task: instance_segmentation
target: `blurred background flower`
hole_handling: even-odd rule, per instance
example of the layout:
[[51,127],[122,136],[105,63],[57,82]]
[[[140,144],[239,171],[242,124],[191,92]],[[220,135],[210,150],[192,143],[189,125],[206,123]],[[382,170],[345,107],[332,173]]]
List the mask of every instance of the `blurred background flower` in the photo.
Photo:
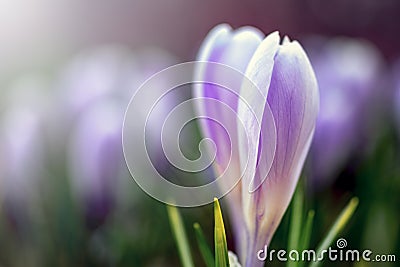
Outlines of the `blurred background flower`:
[[[46,126],[48,119],[48,96],[46,90],[48,89],[45,80],[39,76],[34,75],[30,76],[21,77],[18,81],[11,85],[3,95],[4,105],[4,111],[1,120],[1,157],[2,161],[1,176],[1,194],[4,198],[5,206],[10,214],[22,212],[27,213],[36,208],[35,200],[37,201],[40,195],[39,190],[42,178],[45,174],[46,146],[44,139],[46,135]],[[23,227],[24,221],[13,218],[17,220],[15,223]]]
[[121,141],[122,116],[123,112],[122,108],[115,103],[99,103],[90,108],[78,121],[72,134],[69,146],[69,168],[72,181],[72,185],[83,207],[88,226],[91,228],[96,227],[104,221],[114,205],[117,185],[123,164]]
[[48,100],[46,79],[38,75],[29,75],[21,77],[6,90],[3,94],[4,108],[0,121],[0,192],[1,214],[5,221],[4,229],[9,239],[13,241],[12,236],[16,237],[15,242],[10,241],[7,251],[15,258],[16,254],[12,252],[14,248],[19,247],[20,254],[25,258],[24,260],[16,258],[23,265],[25,260],[36,262],[36,255],[32,255],[31,248],[35,242],[35,229],[32,225],[39,220],[42,215],[42,211],[40,207],[41,193],[45,182],[43,178],[46,174],[46,125],[48,121]]
[[394,99],[393,97],[394,103],[394,118],[396,122],[399,133],[400,133],[400,77],[400,61],[398,61],[395,65],[393,69],[394,69],[393,73],[394,81]]
[[314,190],[319,189],[331,184],[333,179],[338,176],[355,153],[360,158],[373,143],[379,129],[377,128],[379,115],[378,110],[382,111],[381,106],[384,102],[387,91],[382,82],[384,78],[383,65],[383,60],[378,50],[367,41],[347,38],[328,39],[320,37],[314,37],[309,40],[307,48],[310,54],[311,61],[315,69],[320,90],[321,108],[318,117],[315,135],[312,146],[311,171],[311,179],[310,183]]

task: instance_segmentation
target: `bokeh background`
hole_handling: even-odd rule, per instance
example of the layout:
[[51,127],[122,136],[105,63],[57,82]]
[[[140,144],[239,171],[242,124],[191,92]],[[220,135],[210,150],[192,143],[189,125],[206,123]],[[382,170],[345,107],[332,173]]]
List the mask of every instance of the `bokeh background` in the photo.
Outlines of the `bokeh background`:
[[[321,93],[321,111],[314,140],[301,181],[307,192],[307,208],[317,210],[311,243],[315,247],[351,196],[359,196],[360,206],[343,234],[351,248],[370,249],[377,253],[400,255],[400,48],[398,29],[400,22],[400,2],[395,0],[322,1],[318,0],[247,1],[231,0],[183,1],[128,0],[100,1],[0,0],[0,266],[179,266],[179,258],[168,221],[165,206],[143,193],[130,177],[123,159],[120,134],[124,110],[136,88],[149,76],[172,64],[195,59],[199,46],[210,29],[220,23],[229,23],[235,28],[245,25],[256,26],[267,34],[275,30],[301,42],[309,55],[319,81]],[[201,223],[211,244],[212,238],[212,207],[182,209],[196,263],[203,266],[193,237],[192,224],[197,221]],[[274,248],[285,248],[287,243],[288,216],[285,216],[271,244]],[[332,263],[332,266],[374,266],[364,263]],[[159,168],[168,173],[173,173],[162,158]],[[229,249],[235,249],[227,221]],[[198,152],[190,149],[185,154],[195,158]],[[395,262],[384,266],[397,266]],[[182,99],[188,96],[182,91]]]

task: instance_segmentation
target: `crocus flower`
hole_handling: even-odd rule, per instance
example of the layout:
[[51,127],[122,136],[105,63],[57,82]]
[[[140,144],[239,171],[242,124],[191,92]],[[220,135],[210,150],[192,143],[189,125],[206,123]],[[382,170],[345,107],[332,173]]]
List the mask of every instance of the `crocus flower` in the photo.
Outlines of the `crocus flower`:
[[398,87],[397,88],[395,102],[395,108],[397,123],[399,129],[400,131],[400,86]]
[[[165,51],[155,48],[137,51],[133,54],[126,49],[112,46],[92,50],[87,54],[80,55],[67,66],[60,83],[61,112],[65,122],[72,132],[66,130],[70,142],[68,146],[68,168],[70,172],[72,190],[83,210],[84,215],[90,228],[96,227],[103,223],[114,209],[117,202],[127,203],[127,199],[131,200],[132,191],[129,185],[129,179],[120,179],[123,175],[127,175],[123,158],[121,134],[125,108],[136,89],[150,76],[166,67],[175,63],[175,58]],[[162,160],[158,157],[161,153],[155,150],[151,152],[159,166],[163,164]],[[150,120],[149,124],[157,127],[162,124],[158,121]],[[166,108],[161,106],[157,111],[162,111]],[[154,127],[149,127],[151,135]],[[138,130],[137,135],[143,132]],[[155,115],[151,118],[157,119]]]
[[44,173],[45,158],[44,153],[45,147],[46,109],[46,95],[44,92],[45,82],[39,77],[33,75],[19,78],[3,95],[4,105],[4,111],[0,117],[0,194],[6,217],[14,224],[16,231],[22,231],[22,235],[27,234],[26,230],[29,228],[34,216],[38,211],[38,204],[40,184]]
[[373,131],[367,127],[369,123],[377,122],[374,118],[378,113],[379,101],[385,93],[382,89],[382,85],[378,84],[382,65],[382,59],[377,49],[367,42],[353,39],[339,38],[329,40],[315,39],[310,40],[310,44],[306,47],[310,54],[310,58],[315,70],[320,89],[321,101],[321,109],[317,121],[315,136],[312,147],[311,168],[312,188],[320,189],[329,184],[349,159],[352,153],[357,150],[362,142],[370,137],[365,134]]
[[82,206],[89,227],[95,227],[102,223],[107,217],[114,204],[116,186],[119,173],[122,167],[122,162],[121,133],[123,110],[114,103],[103,102],[92,106],[80,119],[75,127],[69,148],[69,162],[73,188]]
[[3,118],[1,128],[1,143],[2,141],[1,152],[2,169],[0,185],[1,193],[9,218],[13,220],[19,227],[30,222],[26,217],[30,212],[31,203],[36,203],[39,183],[40,174],[43,170],[43,144],[40,118],[31,110],[17,108],[7,111]]
[[395,89],[394,96],[394,112],[396,123],[399,132],[400,134],[400,81],[399,77],[400,71],[400,59],[395,65],[393,73],[394,81],[394,91]]
[[[238,173],[243,166],[240,161],[247,160],[246,149],[253,152],[247,163],[250,170],[246,172],[238,187],[228,195],[227,202],[231,212],[231,221],[234,226],[234,233],[238,238],[237,242],[241,262],[248,266],[264,266],[257,258],[257,251],[268,245],[289,203],[294,191],[312,139],[319,103],[317,83],[309,60],[298,42],[292,42],[286,37],[282,42],[277,31],[265,37],[257,28],[245,27],[234,31],[227,25],[219,25],[211,31],[204,42],[198,59],[226,64],[243,72],[257,86],[264,96],[264,114],[260,131],[249,136],[255,140],[249,140],[237,133],[232,133],[232,146],[239,146],[240,155],[232,155],[231,164],[235,164]],[[249,132],[254,131],[253,117],[243,105],[247,105],[239,100],[238,96],[228,95],[215,86],[205,85],[195,89],[198,96],[217,99],[227,104],[238,113],[237,121],[218,117],[222,122],[239,124],[239,119],[243,122]],[[221,172],[220,166],[229,154],[222,150],[220,156],[216,157],[215,168],[217,172]],[[214,131],[212,123],[201,123],[202,131],[213,138]],[[276,129],[276,148],[267,145],[268,138]],[[215,134],[214,142],[221,147],[226,146],[226,139]],[[254,192],[250,189],[254,181],[263,181]],[[210,117],[218,116],[218,111],[208,109],[206,105],[203,110],[209,110]],[[266,121],[271,118],[267,116],[269,110],[273,113],[274,123]],[[202,75],[218,75],[206,70]],[[260,102],[254,101],[247,104],[251,106]],[[244,86],[240,94],[247,94]],[[268,161],[272,157],[272,166]],[[249,144],[245,148],[242,144]],[[236,176],[240,174],[231,173]]]
[[120,147],[120,139],[124,106],[127,102],[127,96],[131,90],[132,79],[135,79],[132,55],[127,49],[115,46],[103,46],[81,54],[72,59],[61,72],[58,87],[58,97],[59,119],[64,123],[55,129],[52,135],[56,137],[53,141],[57,151],[67,152],[67,162],[72,192],[80,207],[83,215],[89,228],[96,228],[104,222],[113,209],[116,199],[117,182],[123,165],[122,149]]

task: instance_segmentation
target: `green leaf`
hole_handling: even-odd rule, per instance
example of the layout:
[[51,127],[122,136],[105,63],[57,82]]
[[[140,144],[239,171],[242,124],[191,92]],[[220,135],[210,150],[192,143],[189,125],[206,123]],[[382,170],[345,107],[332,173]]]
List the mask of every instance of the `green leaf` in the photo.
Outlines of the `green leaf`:
[[[300,242],[300,249],[301,251],[309,249],[309,245],[311,237],[313,222],[315,213],[314,210],[310,210],[307,215],[307,219],[305,225],[303,229],[304,229],[301,241]],[[298,265],[300,267],[304,266],[305,261],[300,261]]]
[[219,203],[217,198],[214,198],[214,207],[215,227],[214,232],[215,254],[215,267],[229,267],[229,261],[226,237],[222,214],[221,211]]
[[167,204],[167,210],[173,234],[178,247],[179,254],[183,267],[194,267],[192,257],[188,240],[186,234],[183,222],[179,212],[178,208]]
[[210,248],[205,238],[202,230],[199,224],[197,223],[196,222],[193,226],[195,231],[197,242],[202,256],[205,263],[207,267],[214,267],[214,257]]
[[303,232],[302,239],[300,243],[300,248],[301,250],[305,250],[309,248],[310,238],[311,240],[312,229],[315,212],[314,210],[310,210],[307,215],[307,218],[306,223],[303,229],[304,229]]
[[[350,201],[349,203],[344,209],[336,220],[325,238],[319,246],[317,250],[317,256],[318,258],[322,251],[328,249],[328,248],[332,243],[337,236],[343,229],[346,225],[352,216],[355,210],[358,205],[359,201],[357,197],[353,197]],[[314,267],[316,267],[320,265],[322,261],[315,261],[309,266]]]
[[[303,203],[304,199],[303,196],[303,192],[300,185],[299,185],[295,193],[293,200],[292,211],[291,216],[289,237],[288,250],[286,251],[294,250],[298,250],[300,245],[300,234],[302,227],[302,221]],[[287,266],[290,267],[294,267],[298,266],[298,262],[289,260],[287,262]]]

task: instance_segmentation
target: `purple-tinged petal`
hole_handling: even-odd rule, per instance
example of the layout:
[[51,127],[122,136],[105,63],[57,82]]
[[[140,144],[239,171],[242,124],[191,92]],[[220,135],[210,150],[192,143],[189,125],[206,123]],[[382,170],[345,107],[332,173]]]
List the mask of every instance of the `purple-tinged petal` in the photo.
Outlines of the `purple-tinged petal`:
[[[239,155],[231,155],[231,145],[237,145],[237,132],[233,131],[226,133],[222,127],[213,121],[211,119],[219,121],[224,125],[237,125],[237,117],[224,113],[223,104],[227,105],[236,112],[238,103],[238,96],[226,89],[214,85],[206,84],[196,84],[193,93],[196,98],[209,98],[221,101],[221,108],[214,104],[212,105],[196,105],[197,114],[209,119],[200,119],[200,126],[204,137],[213,140],[217,146],[217,151],[216,160],[214,166],[218,176],[222,174],[228,163],[232,166],[233,173],[226,175],[234,177],[240,174],[240,170]],[[223,24],[214,28],[208,35],[203,43],[197,58],[200,61],[209,61],[224,64],[236,69],[241,72],[244,73],[253,54],[262,40],[264,35],[257,29],[250,27],[244,27],[233,31],[229,25]],[[230,215],[236,234],[236,242],[238,246],[243,246],[244,231],[243,222],[243,217],[241,203],[241,185],[240,183],[227,195],[229,204]],[[197,70],[195,74],[202,78],[211,79],[219,76],[220,74],[211,68]],[[220,186],[224,189],[224,181],[220,181]],[[238,250],[244,251],[244,248]]]
[[303,164],[298,162],[299,156],[304,151],[308,151],[306,144],[314,129],[319,107],[319,96],[317,82],[311,65],[302,47],[295,41],[281,47],[276,56],[272,79],[268,96],[268,102],[274,115],[278,134],[277,147],[273,164],[269,177],[274,177],[281,180],[280,176],[289,179],[288,175],[294,166]]
[[[308,58],[299,44],[285,37],[281,45],[278,33],[271,34],[261,42],[257,37],[251,41],[250,34],[243,30],[236,31],[237,36],[230,41],[230,27],[222,25],[212,31],[201,51],[199,59],[223,63],[242,71],[246,69],[246,77],[259,88],[258,94],[249,89],[248,84],[244,78],[240,96],[242,101],[238,101],[238,96],[230,95],[227,91],[212,85],[196,85],[194,93],[196,97],[209,97],[227,104],[238,113],[234,121],[228,119],[217,107],[197,106],[198,114],[218,120],[229,125],[244,125],[246,133],[239,130],[229,134],[233,145],[238,145],[240,154],[239,159],[233,154],[233,165],[237,161],[236,176],[244,171],[242,182],[228,196],[229,208],[239,252],[242,261],[247,257],[246,266],[257,266],[262,262],[253,262],[255,253],[269,242],[284,213],[292,196],[312,139],[318,108],[319,98],[316,80]],[[212,123],[207,121],[201,123],[203,135],[213,140],[217,146],[228,143],[227,137],[216,130]],[[219,73],[212,69],[197,69],[196,74],[202,77],[218,77]],[[232,160],[226,150],[221,152],[215,163],[218,172],[224,160]],[[253,52],[244,47],[240,49],[242,42],[234,43],[233,39],[243,40],[247,39],[255,45]],[[237,207],[243,207],[242,212],[238,211]],[[241,191],[241,199],[237,196]],[[263,36],[258,34],[252,36]]]
[[[206,61],[215,62],[227,65],[244,73],[250,59],[263,38],[263,34],[255,28],[249,27],[240,28],[234,31],[227,25],[223,24],[218,26],[213,29],[205,40],[197,58],[200,61]],[[216,124],[210,120],[201,120],[201,126],[204,136],[210,138],[218,144],[223,144],[218,147],[217,158],[217,162],[220,166],[224,166],[228,163],[225,160],[231,151],[228,145],[230,136],[233,144],[236,140],[236,133],[229,133],[229,136]],[[232,109],[236,111],[238,102],[238,96],[224,88],[209,84],[195,85],[194,93],[195,97],[205,97],[219,100],[226,104]],[[235,118],[231,118],[231,115],[225,113],[222,108],[218,108],[215,104],[208,106],[197,106],[198,114],[202,114],[208,118],[213,118],[225,123],[232,123]],[[213,79],[213,77],[218,77],[219,73],[211,68],[197,71],[199,75],[207,79]]]
[[246,266],[257,266],[263,263],[255,261],[255,253],[265,245],[269,243],[291,199],[302,169],[305,158],[308,152],[314,129],[319,106],[319,99],[317,82],[311,65],[302,47],[296,42],[285,42],[280,48],[275,57],[270,86],[267,99],[275,119],[277,134],[277,143],[274,160],[268,176],[259,189],[253,195],[243,189],[245,218],[249,233],[249,243]]
[[[274,63],[274,59],[279,47],[279,36],[278,32],[274,32],[266,37],[255,52],[250,62],[246,71],[246,76],[257,86],[264,98],[263,100],[256,94],[243,88],[241,95],[249,103],[240,102],[238,112],[239,118],[244,124],[247,130],[247,136],[239,136],[238,142],[242,155],[248,155],[248,157],[241,157],[241,168],[247,168],[243,178],[243,182],[246,190],[254,191],[261,184],[263,180],[254,180],[256,169],[256,164],[260,159],[264,162],[258,165],[258,170],[266,176],[271,166],[275,151],[275,142],[276,134],[274,124],[274,119],[269,115],[272,115],[270,109],[266,104],[268,92],[270,86],[272,71]],[[259,124],[256,119],[262,117],[261,125],[266,125],[264,132],[260,133],[260,128],[255,124]],[[253,110],[255,114],[249,113],[246,106],[248,106]],[[266,149],[259,151],[262,145]]]

